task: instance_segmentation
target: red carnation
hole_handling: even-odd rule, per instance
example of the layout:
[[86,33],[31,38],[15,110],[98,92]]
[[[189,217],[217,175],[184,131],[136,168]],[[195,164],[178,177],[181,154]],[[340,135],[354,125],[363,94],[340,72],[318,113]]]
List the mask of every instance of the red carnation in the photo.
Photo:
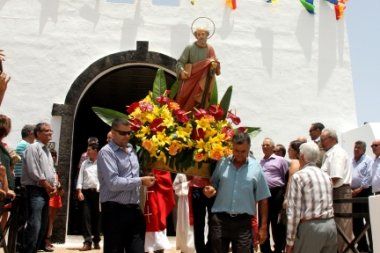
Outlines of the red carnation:
[[157,102],[161,105],[167,104],[170,100],[167,96],[162,96],[164,95],[160,96],[156,98]]
[[137,131],[141,128],[142,124],[142,122],[138,119],[134,119],[129,121],[130,122],[131,130],[133,131]]
[[139,107],[139,102],[135,102],[131,104],[132,105],[127,106],[127,110],[128,114],[132,114],[130,113],[134,112],[135,109]]
[[155,134],[156,132],[163,131],[165,128],[165,126],[160,125],[163,123],[163,119],[161,118],[155,118],[149,126],[149,127],[151,131],[151,132]]
[[217,120],[221,120],[224,114],[223,110],[222,109],[219,105],[211,105],[209,108],[209,113]]
[[235,125],[239,125],[241,121],[239,117],[235,114],[231,113],[231,112],[230,110],[227,114],[227,118],[231,119],[231,120]]
[[194,128],[192,132],[191,137],[193,140],[197,140],[204,139],[205,135],[205,131],[201,128],[198,129]]
[[237,132],[240,133],[246,133],[247,132],[247,128],[245,127],[239,127],[238,129],[237,127]]

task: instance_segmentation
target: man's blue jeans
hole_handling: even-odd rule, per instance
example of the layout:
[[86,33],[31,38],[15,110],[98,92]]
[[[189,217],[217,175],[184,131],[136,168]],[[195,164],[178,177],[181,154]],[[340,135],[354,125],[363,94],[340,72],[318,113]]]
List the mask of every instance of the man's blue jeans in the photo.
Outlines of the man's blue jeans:
[[28,213],[26,229],[25,229],[23,241],[23,253],[35,253],[38,248],[44,247],[43,243],[46,235],[48,222],[48,211],[49,197],[45,189],[40,187],[34,186],[26,186],[27,204]]

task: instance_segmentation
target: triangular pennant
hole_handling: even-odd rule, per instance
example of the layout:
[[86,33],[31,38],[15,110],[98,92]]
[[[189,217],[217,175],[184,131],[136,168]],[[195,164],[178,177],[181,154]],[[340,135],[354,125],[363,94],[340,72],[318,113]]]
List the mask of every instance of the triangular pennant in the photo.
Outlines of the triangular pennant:
[[226,0],[226,4],[232,9],[235,10],[237,7],[236,0]]
[[315,6],[314,8],[313,0],[300,0],[301,3],[309,13],[314,14],[315,12],[314,13]]

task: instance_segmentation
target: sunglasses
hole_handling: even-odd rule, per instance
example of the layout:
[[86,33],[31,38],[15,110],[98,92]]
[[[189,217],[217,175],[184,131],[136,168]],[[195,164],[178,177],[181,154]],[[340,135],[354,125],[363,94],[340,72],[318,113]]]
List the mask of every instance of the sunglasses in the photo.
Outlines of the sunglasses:
[[125,131],[114,129],[113,128],[114,131],[118,133],[118,134],[122,136],[131,135],[133,134],[133,131]]
[[380,144],[372,144],[371,146],[372,148],[380,146]]

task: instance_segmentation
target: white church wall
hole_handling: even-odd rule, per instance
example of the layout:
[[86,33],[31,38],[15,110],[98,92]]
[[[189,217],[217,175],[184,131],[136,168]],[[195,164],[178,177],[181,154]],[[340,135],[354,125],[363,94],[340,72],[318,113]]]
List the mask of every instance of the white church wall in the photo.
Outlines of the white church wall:
[[74,1],[54,0],[14,0],[0,2],[0,48],[5,50],[7,59],[3,66],[12,78],[0,111],[13,119],[13,130],[6,140],[14,146],[20,137],[20,130],[24,124],[46,120],[51,121],[51,111],[53,103],[64,103],[65,97],[72,83],[81,72],[93,62],[107,55],[124,50],[134,50],[138,40],[149,40],[149,50],[162,53],[177,59],[184,47],[194,40],[190,30],[191,23],[198,16],[208,16],[216,23],[216,33],[210,40],[222,65],[222,74],[217,79],[220,97],[229,85],[235,86],[231,106],[242,119],[244,125],[262,126],[263,132],[253,141],[253,150],[257,156],[261,156],[260,144],[264,137],[271,136],[275,142],[285,144],[301,135],[307,136],[310,123],[317,121],[343,132],[357,126],[348,41],[344,18],[337,22],[331,5],[325,1],[316,1],[316,15],[309,15],[298,2],[279,0],[275,5],[262,0],[252,0],[238,1],[238,7],[234,12],[227,7],[224,0],[198,0],[193,7],[188,0],[131,0],[127,3],[116,4],[101,0],[78,0]]

